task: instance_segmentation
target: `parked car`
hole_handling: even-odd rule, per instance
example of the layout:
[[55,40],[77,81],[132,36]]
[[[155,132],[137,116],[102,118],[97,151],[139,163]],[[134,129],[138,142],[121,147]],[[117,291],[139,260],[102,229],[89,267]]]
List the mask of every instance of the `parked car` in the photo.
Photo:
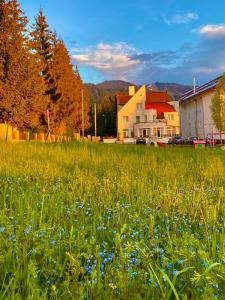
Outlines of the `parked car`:
[[189,145],[193,145],[194,143],[194,141],[198,140],[198,137],[196,136],[192,136],[184,140],[184,144]]
[[170,138],[168,142],[168,144],[175,144],[176,145],[180,144],[184,144],[184,138],[180,136],[177,136]]
[[146,139],[142,137],[140,137],[136,139],[136,144],[139,144],[146,145]]

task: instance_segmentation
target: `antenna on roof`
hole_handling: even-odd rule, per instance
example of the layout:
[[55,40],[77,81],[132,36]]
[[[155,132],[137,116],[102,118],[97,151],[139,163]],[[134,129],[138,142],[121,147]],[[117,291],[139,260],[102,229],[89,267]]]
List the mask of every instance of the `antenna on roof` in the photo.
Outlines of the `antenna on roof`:
[[193,81],[193,92],[195,95],[196,91],[196,80],[194,76]]

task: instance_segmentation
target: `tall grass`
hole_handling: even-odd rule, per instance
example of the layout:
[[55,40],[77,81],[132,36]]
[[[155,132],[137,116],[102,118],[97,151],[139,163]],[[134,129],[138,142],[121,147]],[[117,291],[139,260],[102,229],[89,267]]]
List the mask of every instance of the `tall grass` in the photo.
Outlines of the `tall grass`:
[[80,143],[43,145],[34,143],[14,144],[0,143],[0,299],[224,299],[225,291],[225,235],[224,231],[225,193],[225,157],[222,151],[214,149],[199,150],[170,148],[166,149],[155,149],[139,146],[103,145]]

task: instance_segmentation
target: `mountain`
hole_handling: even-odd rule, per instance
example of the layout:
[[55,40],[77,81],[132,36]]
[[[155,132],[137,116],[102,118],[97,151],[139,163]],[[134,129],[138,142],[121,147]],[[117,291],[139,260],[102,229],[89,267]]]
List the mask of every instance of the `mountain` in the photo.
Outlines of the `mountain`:
[[97,87],[110,93],[114,93],[115,91],[126,92],[128,91],[129,86],[134,85],[133,83],[125,82],[127,81],[117,80],[114,80],[110,81],[105,81],[99,84],[97,84]]
[[178,100],[183,94],[192,89],[192,87],[187,85],[185,85],[174,83],[164,83],[156,82],[155,84],[160,91],[162,90],[166,90],[173,96],[175,100]]
[[[104,96],[109,95],[114,95],[120,92],[128,93],[128,88],[130,85],[134,85],[138,88],[140,87],[136,85],[125,81],[119,80],[112,80],[110,81],[105,81],[101,83],[95,85],[90,83],[86,84],[87,89],[89,93],[90,97],[92,101],[98,103],[103,101],[104,100]],[[160,91],[167,90],[175,100],[179,99],[181,95],[188,91],[192,88],[191,86],[174,83],[166,83],[156,82],[154,85],[154,90],[155,88]]]

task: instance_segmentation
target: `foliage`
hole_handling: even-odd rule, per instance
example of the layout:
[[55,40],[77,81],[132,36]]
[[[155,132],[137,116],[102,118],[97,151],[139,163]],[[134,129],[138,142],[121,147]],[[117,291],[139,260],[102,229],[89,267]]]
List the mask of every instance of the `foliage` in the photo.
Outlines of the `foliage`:
[[225,197],[225,157],[219,149],[194,150],[190,149],[158,149],[146,147],[79,143],[42,145],[38,144],[2,144],[0,146],[0,254],[0,298],[5,299],[168,299],[224,299],[225,287],[224,227]]
[[39,125],[39,113],[42,108],[43,91],[44,85],[37,71],[37,65],[35,60],[33,54],[29,52],[26,27],[27,23],[27,19],[21,9],[17,1],[7,1],[0,4],[1,17],[0,24],[1,33],[0,40],[1,71],[0,74],[0,104],[1,118],[8,123],[19,128],[25,127],[28,128],[37,128]]
[[212,111],[212,117],[216,126],[218,130],[223,131],[225,131],[225,73],[221,78],[217,86],[216,92],[212,100],[211,113]]
[[[116,128],[116,110],[115,99],[115,95],[111,94],[107,95],[105,95],[102,101],[96,104],[97,110],[97,134],[100,136],[115,136],[117,135]],[[93,102],[91,106],[90,123],[91,123],[90,132],[92,134],[94,134],[94,104]]]
[[4,122],[18,128],[24,128],[32,130],[46,130],[46,110],[50,109],[51,124],[53,129],[64,134],[69,131],[79,130],[81,121],[81,90],[84,90],[84,108],[85,130],[89,125],[89,97],[80,77],[78,71],[74,72],[71,64],[69,55],[62,40],[57,39],[57,34],[52,32],[49,28],[46,18],[41,10],[36,18],[31,33],[27,31],[28,20],[21,9],[17,0],[10,0],[6,1],[0,1],[0,122]]

